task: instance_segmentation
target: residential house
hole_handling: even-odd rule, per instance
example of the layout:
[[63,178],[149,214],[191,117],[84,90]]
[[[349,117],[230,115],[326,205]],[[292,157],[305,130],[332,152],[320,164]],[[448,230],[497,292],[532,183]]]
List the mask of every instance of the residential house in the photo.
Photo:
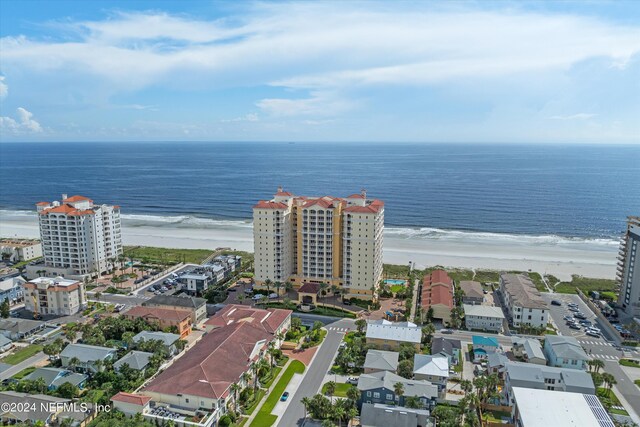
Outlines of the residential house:
[[250,307],[236,304],[228,304],[207,321],[204,325],[207,332],[236,323],[243,322],[248,322],[258,326],[278,340],[278,346],[283,341],[278,339],[279,336],[284,336],[291,326],[291,310],[277,309],[270,308],[266,309]]
[[480,282],[474,281],[460,281],[458,284],[459,288],[463,291],[463,296],[462,300],[463,304],[478,305],[482,304],[484,301],[484,291]]
[[151,324],[157,324],[161,329],[174,328],[182,339],[191,333],[191,313],[184,310],[180,310],[152,307],[137,306],[122,314],[124,318],[132,320],[140,318]]
[[[359,378],[357,386],[361,393],[360,406],[366,403],[396,405],[405,407],[407,397],[414,397],[418,398],[423,407],[429,409],[433,409],[438,398],[438,387],[430,382],[422,380],[412,380],[401,377],[389,371],[382,371],[369,374],[362,374]],[[395,390],[395,385],[400,382],[403,386],[403,395],[396,395]]]
[[574,337],[566,336],[546,335],[544,343],[544,353],[547,357],[549,366],[563,367],[565,368],[586,370],[588,367],[587,362],[592,359],[587,355],[582,347]]
[[502,353],[489,353],[486,360],[487,364],[487,372],[490,374],[497,374],[499,378],[503,379],[507,363],[511,361]]
[[[85,403],[87,406],[87,411],[79,411],[72,405],[73,401],[70,399],[66,399],[40,394],[30,394],[12,391],[0,391],[0,400],[3,404],[0,408],[0,425],[28,424],[48,426],[57,425],[64,423],[71,425],[86,426],[96,416],[94,405],[90,403]],[[30,408],[30,410],[15,411],[5,409],[5,403],[8,409],[21,407],[26,408]]]
[[498,333],[502,331],[505,318],[501,308],[499,307],[483,305],[474,305],[464,304],[465,323],[468,330],[475,330],[490,331]]
[[180,280],[185,286],[182,288],[191,295],[202,295],[209,287],[212,283],[212,278],[206,274],[203,273],[199,274],[194,274],[192,273],[181,276]]
[[522,274],[514,274],[500,273],[500,292],[504,307],[508,315],[510,323],[515,327],[519,327],[526,326],[536,328],[546,328],[548,321],[549,310],[548,305],[529,277]]
[[61,361],[63,367],[71,367],[71,361],[75,358],[80,362],[74,367],[76,371],[87,372],[96,372],[104,370],[103,363],[109,360],[115,360],[117,353],[115,348],[111,348],[81,344],[68,344],[60,354]]
[[592,393],[575,393],[537,389],[514,387],[513,392],[513,402],[512,417],[514,425],[520,427],[578,426],[583,427],[614,427],[614,423],[598,398]]
[[10,350],[13,346],[14,345],[12,340],[3,335],[0,335],[0,353],[6,352],[6,351]]
[[375,404],[363,403],[360,418],[360,423],[361,427],[379,427],[383,426],[404,427],[425,427],[430,425],[430,411],[425,409],[415,409],[404,407],[399,407],[395,405]]
[[154,307],[189,311],[191,314],[191,323],[195,325],[207,318],[206,299],[181,294],[179,295],[157,295],[142,303],[142,306],[149,307]]
[[410,322],[392,322],[382,319],[380,320],[367,322],[366,339],[366,343],[377,349],[388,350],[398,350],[402,343],[406,343],[411,344],[419,353],[422,339],[422,329],[415,324]]
[[512,342],[512,352],[514,356],[523,360],[528,363],[546,365],[547,361],[539,340],[514,336],[511,338]]
[[396,372],[398,367],[399,353],[372,349],[367,351],[364,365],[363,366],[365,374],[384,371]]
[[594,394],[596,390],[591,376],[586,372],[573,369],[559,368],[520,362],[507,362],[505,368],[504,380],[505,384],[504,391],[504,399],[509,405],[513,404],[513,387],[520,387],[547,390],[555,390],[576,393]]
[[461,355],[461,344],[460,340],[448,338],[440,337],[434,337],[431,342],[431,355],[439,355],[447,357],[450,366],[457,365],[460,359]]
[[16,304],[24,299],[24,284],[26,280],[20,276],[16,276],[12,277],[5,277],[0,280],[0,304],[5,300],[9,301],[10,307]]
[[69,383],[81,389],[84,388],[85,383],[88,378],[86,375],[72,372],[68,370],[48,367],[44,367],[36,369],[24,378],[25,380],[36,381],[42,379],[47,389],[51,391],[56,389],[64,383]]
[[420,354],[416,354],[414,357],[414,367],[413,371],[415,380],[425,380],[437,385],[440,397],[443,397],[446,392],[446,386],[449,376],[449,366],[448,359],[443,356],[437,356]]
[[181,338],[179,335],[170,333],[150,331],[142,331],[133,337],[133,341],[135,344],[139,344],[144,341],[148,341],[157,340],[162,342],[168,356],[172,356],[177,353],[177,349],[175,343]]
[[431,308],[435,319],[440,319],[445,323],[449,323],[451,319],[450,314],[451,310],[454,306],[453,293],[453,281],[444,270],[436,270],[424,276],[423,280],[422,289],[420,293],[420,303],[422,308],[422,312],[425,313]]
[[0,254],[2,254],[2,258],[12,262],[28,261],[37,258],[42,257],[42,246],[39,240],[15,239],[0,239]]
[[45,322],[27,319],[12,318],[2,319],[0,317],[0,334],[14,341],[22,340],[26,338],[30,337],[45,328]]
[[46,315],[69,316],[78,313],[86,308],[87,300],[84,282],[76,280],[70,280],[59,277],[54,278],[40,277],[24,283],[25,295],[25,309],[35,314]]
[[474,362],[486,359],[488,354],[498,352],[500,348],[497,338],[493,337],[475,336],[475,334],[472,338],[472,342],[474,357]]
[[113,364],[114,370],[119,371],[122,366],[127,365],[132,369],[143,372],[145,371],[153,354],[153,353],[144,352],[140,351],[131,351],[128,353]]
[[123,392],[119,392],[110,399],[113,404],[113,407],[124,413],[127,417],[132,417],[139,413],[142,414],[148,413],[150,409],[150,405],[151,397],[140,395]]

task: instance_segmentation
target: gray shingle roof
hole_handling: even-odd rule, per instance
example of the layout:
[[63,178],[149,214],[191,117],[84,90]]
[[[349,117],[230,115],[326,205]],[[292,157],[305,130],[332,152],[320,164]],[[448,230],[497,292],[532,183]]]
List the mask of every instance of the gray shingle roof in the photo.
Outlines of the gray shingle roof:
[[556,356],[566,359],[585,360],[591,360],[582,347],[574,337],[564,336],[559,336],[547,335],[545,338],[545,346],[550,345]]
[[0,319],[0,329],[7,330],[12,333],[16,333],[21,334],[29,332],[43,326],[44,322],[27,319]]
[[374,350],[372,349],[367,351],[365,362],[363,367],[366,369],[373,369],[393,371],[397,370],[399,354],[400,353],[388,351]]
[[537,339],[517,337],[518,336],[512,336],[512,342],[515,346],[517,344],[523,346],[526,353],[529,359],[536,358],[546,359],[540,343]]
[[141,340],[149,341],[152,340],[159,340],[163,342],[165,346],[170,346],[176,342],[180,337],[179,335],[170,333],[160,332],[142,331],[133,337],[133,341],[137,343]]
[[461,344],[460,340],[449,339],[442,337],[436,337],[432,339],[432,343],[431,354],[438,354],[443,353],[454,357],[454,350],[461,350]]
[[422,330],[414,324],[407,322],[396,323],[384,320],[380,321],[369,321],[367,325],[366,338],[378,339],[414,343],[420,343],[422,338]]
[[509,360],[504,354],[500,353],[489,353],[487,356],[487,366],[491,368],[495,368],[501,366],[506,366],[506,363],[510,361]]
[[476,281],[460,281],[459,286],[467,297],[483,299],[484,298],[484,294],[481,283]]
[[536,288],[530,278],[521,274],[513,274],[501,273],[500,277],[504,284],[504,288],[511,296],[511,298],[516,305],[526,308],[547,309],[548,305],[541,296],[540,292]]
[[11,343],[12,341],[12,340],[8,338],[3,335],[0,335],[0,348],[5,346],[6,345]]
[[401,382],[404,386],[404,396],[410,396],[434,398],[438,397],[438,387],[425,380],[410,380],[399,376],[389,371],[382,371],[369,374],[362,374],[359,379],[357,386],[359,390],[363,391],[382,388],[389,390],[393,392],[395,383]]
[[422,409],[414,409],[392,405],[376,404],[364,403],[362,407],[360,422],[363,427],[393,426],[394,427],[416,427],[423,424],[419,419],[423,420],[430,416],[430,411]]
[[464,311],[466,316],[478,316],[495,318],[499,319],[503,319],[505,318],[501,308],[500,307],[481,305],[475,305],[463,304]]
[[119,369],[122,365],[127,364],[131,368],[137,370],[141,370],[145,369],[148,364],[150,359],[153,355],[152,353],[137,351],[131,351],[124,356],[116,362],[113,365],[115,369]]
[[438,356],[419,354],[414,354],[414,374],[419,374],[444,377],[449,377],[449,365],[447,357],[443,356]]
[[59,356],[71,358],[76,357],[83,363],[96,361],[105,359],[111,353],[115,354],[116,350],[113,348],[102,347],[83,344],[68,344]]
[[56,388],[65,383],[68,382],[73,385],[77,386],[88,378],[86,375],[71,372],[63,369],[45,367],[36,369],[32,373],[25,377],[25,379],[34,381],[40,378],[44,379],[46,386],[48,387],[52,386]]
[[567,391],[592,392],[595,390],[594,384],[590,375],[582,370],[562,368],[518,362],[507,362],[505,367],[510,379],[512,386],[517,386],[535,388],[536,386],[546,388],[544,381],[545,378],[551,378],[556,379],[557,384],[561,379],[568,387]]

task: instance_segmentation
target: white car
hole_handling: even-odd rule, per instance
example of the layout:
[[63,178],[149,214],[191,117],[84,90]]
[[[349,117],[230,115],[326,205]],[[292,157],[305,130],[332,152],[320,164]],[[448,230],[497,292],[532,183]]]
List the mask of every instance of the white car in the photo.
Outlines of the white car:
[[262,299],[266,297],[265,295],[261,294],[257,294],[252,297],[252,300],[257,300],[255,301]]
[[269,299],[275,299],[279,298],[279,295],[276,293],[272,293],[269,295]]
[[601,335],[597,332],[592,330],[587,330],[586,333],[586,335],[599,338],[600,336]]

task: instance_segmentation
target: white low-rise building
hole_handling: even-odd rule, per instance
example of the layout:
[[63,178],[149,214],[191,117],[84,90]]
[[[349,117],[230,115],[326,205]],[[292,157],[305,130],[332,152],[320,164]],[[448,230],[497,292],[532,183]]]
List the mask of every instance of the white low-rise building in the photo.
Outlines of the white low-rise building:
[[510,323],[515,327],[519,327],[526,326],[536,328],[547,328],[549,311],[548,305],[544,300],[529,277],[521,274],[514,274],[500,273],[500,290],[503,301],[508,314]]
[[42,257],[42,246],[40,242],[36,240],[8,239],[2,239],[0,242],[0,251],[3,259],[7,259],[12,262],[27,261],[37,258]]
[[505,317],[500,307],[481,305],[474,305],[464,304],[465,320],[467,329],[472,330],[479,330],[486,331],[501,332],[503,328],[503,324]]

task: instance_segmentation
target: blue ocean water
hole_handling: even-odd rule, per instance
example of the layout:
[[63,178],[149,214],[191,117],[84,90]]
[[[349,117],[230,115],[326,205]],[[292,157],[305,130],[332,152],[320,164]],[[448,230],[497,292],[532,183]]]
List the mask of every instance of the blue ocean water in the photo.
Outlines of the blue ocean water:
[[366,189],[369,196],[385,200],[386,226],[534,235],[551,235],[587,238],[617,238],[624,228],[626,215],[640,215],[640,146],[451,144],[281,143],[198,143],[193,142],[151,143],[112,142],[108,143],[0,143],[0,210],[33,210],[36,202],[43,200],[58,200],[61,193],[88,195],[97,202],[120,204],[124,215],[178,216],[180,221],[204,219],[241,220],[251,219],[251,207],[257,200],[270,198],[279,184],[295,194],[344,196]]

